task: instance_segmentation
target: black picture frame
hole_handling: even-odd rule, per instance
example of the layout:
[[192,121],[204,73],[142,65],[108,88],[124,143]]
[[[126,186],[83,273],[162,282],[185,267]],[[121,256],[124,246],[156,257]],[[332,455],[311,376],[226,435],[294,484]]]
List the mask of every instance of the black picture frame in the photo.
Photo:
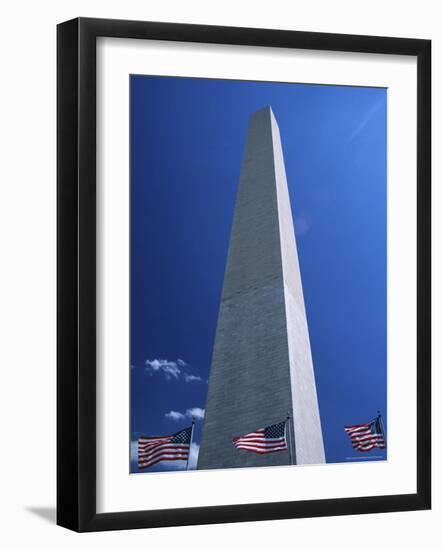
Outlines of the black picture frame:
[[[57,25],[57,57],[57,173],[58,187],[57,210],[57,286],[57,523],[76,532],[233,522],[430,509],[431,502],[431,253],[431,40],[347,35],[260,29],[83,18],[79,18]],[[268,503],[110,513],[96,513],[96,506],[96,206],[96,37],[110,37],[237,45],[297,48],[316,50],[404,55],[417,57],[417,380],[417,493],[368,497]]]

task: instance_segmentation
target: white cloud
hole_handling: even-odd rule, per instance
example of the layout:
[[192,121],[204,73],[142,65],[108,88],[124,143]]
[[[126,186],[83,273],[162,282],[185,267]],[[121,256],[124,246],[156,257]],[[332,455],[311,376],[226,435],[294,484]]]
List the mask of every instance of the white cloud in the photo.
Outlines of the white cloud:
[[149,359],[145,361],[145,368],[151,375],[155,373],[162,373],[167,380],[175,380],[184,379],[185,383],[194,382],[200,382],[204,380],[201,377],[197,375],[186,373],[183,369],[189,366],[183,359],[179,358],[176,361],[165,359],[156,358],[151,360]]
[[180,412],[172,410],[165,414],[166,419],[167,418],[176,421],[180,420],[185,418],[185,415]]
[[177,411],[172,410],[165,414],[166,418],[176,421],[181,420],[185,418],[191,419],[193,418],[197,420],[202,420],[205,414],[205,410],[198,407],[188,408],[184,413]]
[[186,410],[186,416],[190,418],[194,417],[196,419],[200,420],[204,418],[205,414],[205,409],[199,408],[200,407],[195,407]]
[[178,379],[181,373],[181,368],[185,366],[185,362],[180,359],[177,361],[173,361],[165,359],[155,359],[151,360],[146,360],[145,362],[146,370],[152,374],[153,373],[162,372],[169,381],[171,378]]
[[194,375],[190,374],[186,374],[184,375],[186,383],[187,382],[197,382],[202,381],[202,378],[199,376]]

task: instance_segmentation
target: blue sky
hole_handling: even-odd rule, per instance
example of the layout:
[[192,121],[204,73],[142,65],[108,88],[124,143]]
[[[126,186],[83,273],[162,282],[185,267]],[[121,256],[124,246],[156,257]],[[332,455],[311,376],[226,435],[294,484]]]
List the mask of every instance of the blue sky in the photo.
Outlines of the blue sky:
[[[167,435],[189,425],[192,412],[196,419],[192,466],[200,440],[213,344],[237,187],[249,115],[268,104],[272,107],[280,129],[297,242],[327,462],[386,458],[385,452],[378,449],[365,454],[353,451],[343,426],[370,421],[380,409],[386,426],[386,127],[387,89],[372,88],[142,76],[130,76],[131,116],[131,472],[137,472],[134,440],[140,435]],[[164,462],[149,471],[185,468],[182,462]]]

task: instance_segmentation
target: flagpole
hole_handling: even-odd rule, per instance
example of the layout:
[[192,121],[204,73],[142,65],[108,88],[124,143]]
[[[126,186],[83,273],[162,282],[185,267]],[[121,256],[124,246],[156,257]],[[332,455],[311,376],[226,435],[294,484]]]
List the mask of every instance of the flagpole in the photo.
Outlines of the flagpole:
[[287,412],[286,423],[286,437],[288,437],[288,444],[290,465],[293,465],[292,441],[292,435],[290,432],[290,422],[291,418],[289,412]]
[[190,440],[188,457],[186,467],[187,472],[189,469],[189,463],[190,459],[191,447],[193,439],[193,435],[195,422],[195,418],[193,417],[192,416],[191,434]]
[[383,421],[382,416],[379,410],[377,411],[378,415],[378,419],[379,417],[380,424],[384,438],[385,443],[385,447],[387,447],[387,444],[385,430]]

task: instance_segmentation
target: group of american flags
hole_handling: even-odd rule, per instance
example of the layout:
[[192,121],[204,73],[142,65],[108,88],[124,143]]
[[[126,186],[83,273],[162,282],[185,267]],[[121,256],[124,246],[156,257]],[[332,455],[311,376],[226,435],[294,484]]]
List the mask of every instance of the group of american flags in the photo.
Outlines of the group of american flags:
[[[141,436],[138,440],[138,465],[140,469],[145,469],[164,461],[186,460],[188,465],[192,441],[194,424],[191,426],[183,429],[171,435],[154,437],[147,437]],[[233,446],[238,449],[259,454],[265,454],[284,451],[289,449],[287,434],[288,418],[283,421],[231,439]],[[367,452],[375,448],[386,449],[386,440],[380,414],[375,419],[363,424],[345,426],[344,429],[348,436],[354,449],[361,452]]]

